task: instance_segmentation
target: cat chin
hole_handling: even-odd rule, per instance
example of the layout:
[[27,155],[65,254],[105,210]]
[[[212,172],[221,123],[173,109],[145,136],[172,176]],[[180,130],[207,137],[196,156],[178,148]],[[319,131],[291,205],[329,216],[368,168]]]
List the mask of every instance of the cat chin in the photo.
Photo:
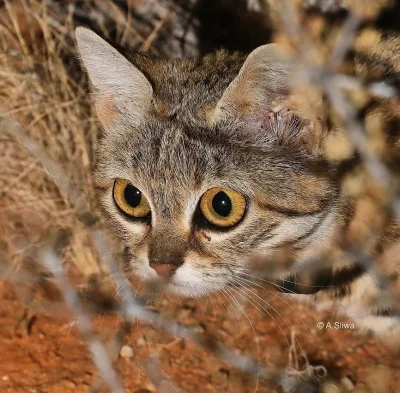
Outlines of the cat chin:
[[173,283],[169,283],[167,287],[169,291],[175,294],[185,298],[196,298],[205,296],[213,292],[215,292],[221,289],[220,287],[212,287],[204,285],[185,285]]
[[145,263],[131,263],[131,267],[133,272],[139,279],[148,284],[162,287],[166,289],[170,292],[185,298],[198,298],[223,289],[228,283],[223,280],[220,281],[210,282],[205,281],[203,275],[197,270],[187,264],[178,269],[176,273],[169,282],[162,279],[156,274],[154,270],[149,267],[147,262]]

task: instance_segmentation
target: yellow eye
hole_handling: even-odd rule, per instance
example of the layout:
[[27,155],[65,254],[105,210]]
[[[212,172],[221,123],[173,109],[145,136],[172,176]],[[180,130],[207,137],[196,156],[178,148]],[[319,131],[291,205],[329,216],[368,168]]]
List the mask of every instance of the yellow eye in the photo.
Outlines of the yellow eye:
[[217,187],[209,190],[201,196],[200,209],[204,217],[209,223],[219,227],[229,227],[238,223],[244,215],[246,208],[246,198],[241,194],[233,190]]
[[114,199],[118,207],[126,214],[132,217],[141,218],[148,216],[151,211],[149,204],[146,198],[140,190],[132,185],[126,180],[122,179],[118,179],[114,181],[113,195]]

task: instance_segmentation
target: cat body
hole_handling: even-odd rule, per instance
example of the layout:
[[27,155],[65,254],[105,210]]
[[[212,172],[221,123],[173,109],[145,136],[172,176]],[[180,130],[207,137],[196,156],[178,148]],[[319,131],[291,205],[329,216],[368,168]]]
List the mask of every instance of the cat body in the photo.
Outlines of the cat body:
[[[104,131],[98,147],[94,176],[102,209],[110,226],[126,247],[132,271],[146,281],[166,281],[171,290],[185,296],[199,296],[234,285],[252,281],[252,265],[260,266],[274,288],[319,302],[322,307],[328,308],[335,304],[341,311],[366,321],[365,325],[373,328],[375,323],[368,323],[368,318],[386,318],[382,310],[394,310],[388,297],[379,298],[379,285],[367,268],[351,257],[333,261],[328,257],[340,234],[348,225],[349,200],[341,192],[339,167],[321,155],[321,144],[326,131],[322,114],[312,118],[299,114],[291,107],[289,93],[290,67],[275,44],[258,47],[249,56],[219,51],[201,58],[187,59],[155,59],[143,54],[122,53],[89,30],[78,28],[77,35],[79,52],[92,84],[96,109]],[[387,327],[393,327],[396,319],[387,311]],[[304,271],[313,273],[302,279]]]

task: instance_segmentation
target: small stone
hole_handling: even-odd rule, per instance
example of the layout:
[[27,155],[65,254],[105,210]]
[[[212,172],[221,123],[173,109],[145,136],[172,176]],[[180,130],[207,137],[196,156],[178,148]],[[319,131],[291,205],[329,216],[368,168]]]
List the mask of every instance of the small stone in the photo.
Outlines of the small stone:
[[345,391],[353,391],[354,389],[354,385],[350,378],[346,377],[342,377],[340,381],[342,386],[347,390]]
[[340,385],[341,384],[336,381],[332,380],[328,380],[324,382],[321,387],[321,392],[326,393],[342,393],[344,392]]
[[2,378],[3,381],[8,381],[9,379],[10,378],[6,375],[2,376]]
[[150,381],[149,384],[148,382],[145,386],[145,389],[150,392],[155,392],[156,390],[154,386]]
[[182,308],[178,313],[177,318],[179,321],[183,321],[190,317],[192,314],[192,310],[186,308]]
[[197,325],[192,326],[191,329],[194,333],[203,334],[205,331],[204,327],[200,325],[197,324]]
[[124,358],[132,358],[133,356],[133,351],[132,347],[131,347],[127,345],[123,345],[120,351],[120,356]]

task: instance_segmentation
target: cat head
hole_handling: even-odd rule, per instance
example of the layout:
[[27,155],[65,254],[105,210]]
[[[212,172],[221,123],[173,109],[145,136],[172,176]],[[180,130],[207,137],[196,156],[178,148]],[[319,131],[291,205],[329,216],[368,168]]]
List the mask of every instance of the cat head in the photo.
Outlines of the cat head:
[[[336,220],[338,192],[333,169],[320,157],[319,145],[323,128],[321,118],[308,119],[295,111],[290,99],[289,85],[290,67],[274,44],[260,47],[247,56],[220,51],[198,59],[159,59],[136,53],[121,53],[90,30],[79,28],[76,34],[80,55],[92,85],[95,106],[104,131],[98,146],[94,176],[102,209],[111,227],[129,251],[131,269],[144,280],[167,280],[170,288],[183,295],[194,296],[221,289],[247,274],[251,260],[262,257],[271,264],[277,251],[288,248],[298,257],[323,245],[329,240]],[[275,273],[283,277],[296,267],[291,265]]]

